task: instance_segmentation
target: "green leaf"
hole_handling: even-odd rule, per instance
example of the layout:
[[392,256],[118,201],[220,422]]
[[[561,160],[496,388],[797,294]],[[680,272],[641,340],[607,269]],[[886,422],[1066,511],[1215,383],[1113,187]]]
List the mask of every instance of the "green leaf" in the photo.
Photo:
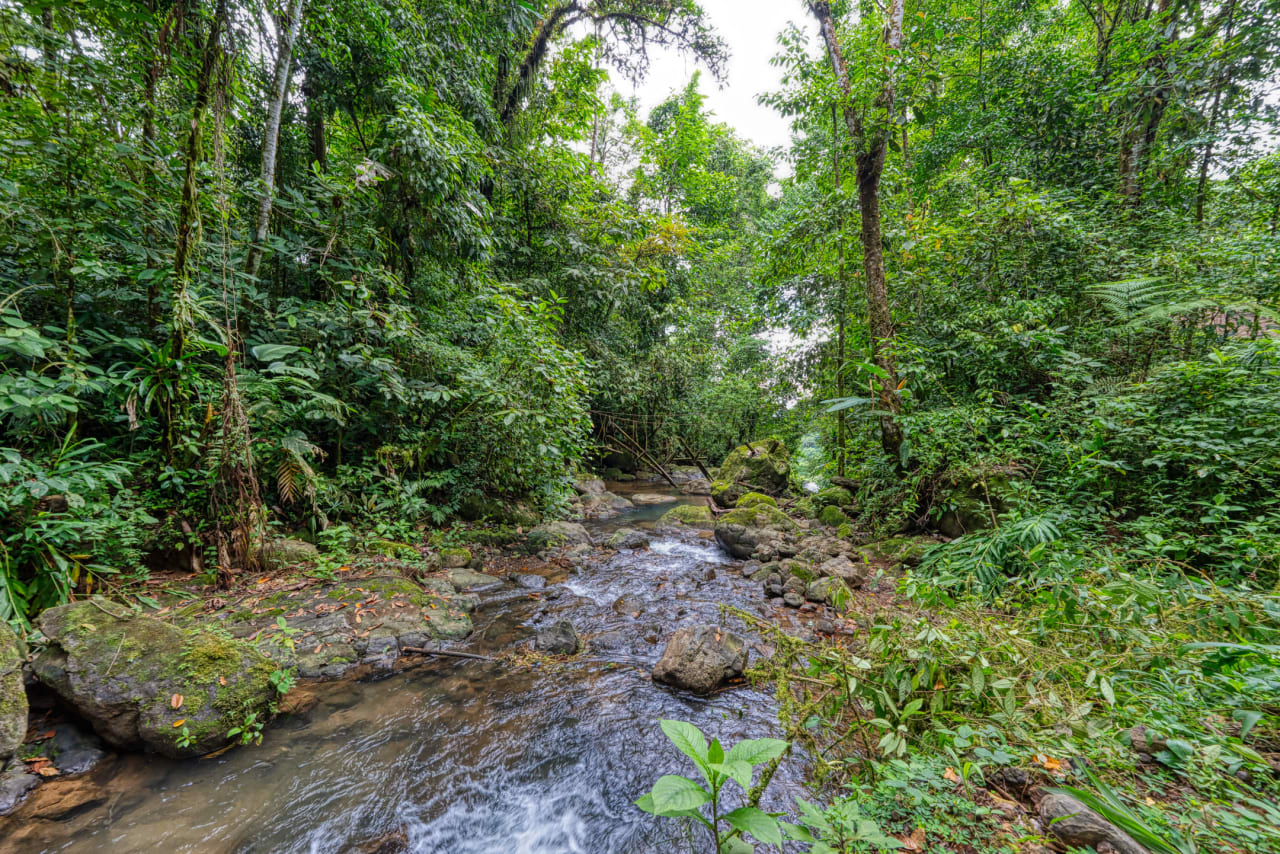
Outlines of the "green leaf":
[[750,788],[752,776],[752,766],[743,760],[731,760],[723,763],[712,763],[710,766],[712,770],[735,781],[745,790]]
[[275,344],[263,344],[253,347],[250,351],[255,358],[264,362],[275,362],[303,350],[303,348],[291,345]]
[[781,846],[783,839],[777,819],[754,807],[740,807],[724,816],[725,820],[735,828],[749,834],[759,841],[772,845]]
[[741,741],[731,747],[726,757],[726,761],[744,761],[753,766],[769,762],[783,754],[790,745],[787,741],[770,738],[750,739]]
[[1252,729],[1264,715],[1260,712],[1251,710],[1237,710],[1232,713],[1232,717],[1241,724],[1241,729],[1240,736],[1241,740],[1245,739]]
[[669,816],[681,814],[694,810],[711,800],[711,795],[690,779],[675,775],[665,775],[656,782],[651,791],[653,814],[661,816]]
[[660,723],[661,729],[679,750],[694,761],[700,768],[705,769],[709,760],[708,755],[708,746],[704,736],[694,725],[685,722],[663,719]]

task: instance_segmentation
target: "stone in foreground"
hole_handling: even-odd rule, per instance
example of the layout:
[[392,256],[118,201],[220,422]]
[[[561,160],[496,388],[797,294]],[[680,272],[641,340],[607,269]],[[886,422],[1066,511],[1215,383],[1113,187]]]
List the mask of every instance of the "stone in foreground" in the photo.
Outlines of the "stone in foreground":
[[92,726],[105,741],[119,749],[145,749],[175,758],[201,755],[229,743],[228,731],[243,724],[252,713],[259,722],[268,718],[276,692],[269,678],[277,665],[250,644],[204,630],[184,630],[152,618],[132,615],[121,605],[95,598],[50,609],[41,614],[40,625],[50,644],[33,662],[34,673]]
[[0,768],[16,753],[23,743],[27,729],[28,707],[23,678],[22,666],[26,656],[25,646],[5,621],[0,620]]
[[1081,802],[1067,794],[1048,794],[1039,804],[1039,813],[1051,835],[1070,848],[1098,848],[1104,844],[1120,854],[1149,854],[1148,850],[1122,830],[1109,822]]
[[535,637],[535,649],[540,652],[559,655],[572,655],[577,653],[581,644],[575,628],[568,620],[561,620],[551,626],[537,630]]
[[662,655],[652,673],[653,680],[701,694],[708,694],[728,681],[741,676],[747,665],[748,651],[744,640],[731,632],[712,626],[679,628],[669,639]]

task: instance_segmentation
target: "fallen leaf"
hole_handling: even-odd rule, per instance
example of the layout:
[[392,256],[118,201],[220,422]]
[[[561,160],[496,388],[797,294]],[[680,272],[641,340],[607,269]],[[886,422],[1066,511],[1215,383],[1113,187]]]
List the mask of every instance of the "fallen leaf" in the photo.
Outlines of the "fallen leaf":
[[51,765],[46,765],[34,769],[39,776],[50,777],[59,775],[60,773],[59,769]]
[[172,724],[173,728],[177,728],[182,726],[186,723],[186,719],[179,719]]
[[323,643],[319,643],[321,644],[317,644],[313,651],[313,654],[318,654],[322,651]]
[[172,695],[170,702],[171,708],[178,709],[183,705],[184,699],[183,695],[176,693]]
[[225,677],[221,676],[220,676],[218,681],[219,681],[220,686],[225,686],[227,685],[227,681]]
[[951,782],[956,783],[961,781],[959,776],[952,767],[946,767],[944,773],[943,778]]

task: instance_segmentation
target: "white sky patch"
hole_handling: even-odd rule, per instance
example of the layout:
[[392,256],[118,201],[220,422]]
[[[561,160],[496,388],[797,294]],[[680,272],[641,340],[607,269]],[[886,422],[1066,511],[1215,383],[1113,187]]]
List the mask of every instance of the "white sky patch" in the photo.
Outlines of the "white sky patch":
[[[757,95],[781,89],[782,70],[770,64],[769,60],[778,53],[777,36],[791,20],[801,24],[812,37],[816,31],[811,24],[804,5],[800,0],[700,0],[710,22],[729,47],[731,54],[723,89],[704,68],[701,89],[707,97],[706,106],[718,120],[732,126],[739,135],[762,148],[790,146],[790,120],[756,101]],[[653,48],[648,76],[635,88],[628,81],[616,80],[621,95],[638,95],[643,115],[662,102],[673,92],[684,88],[693,73],[701,67],[692,57],[673,49]]]

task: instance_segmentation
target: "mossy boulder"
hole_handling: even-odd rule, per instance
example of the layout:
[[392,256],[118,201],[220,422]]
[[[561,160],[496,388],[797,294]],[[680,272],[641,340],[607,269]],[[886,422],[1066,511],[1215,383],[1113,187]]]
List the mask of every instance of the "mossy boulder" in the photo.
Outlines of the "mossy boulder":
[[134,615],[118,604],[95,598],[46,610],[40,617],[40,627],[50,644],[33,663],[34,673],[82,717],[89,721],[104,740],[119,749],[145,749],[176,758],[201,755],[229,743],[227,731],[242,724],[251,713],[261,721],[269,716],[277,693],[269,677],[278,666],[252,645],[209,630],[184,629],[147,617]]
[[851,506],[854,498],[848,489],[838,486],[832,486],[819,491],[812,496],[813,503],[819,507],[834,506],[844,508]]
[[465,568],[472,562],[472,554],[467,548],[447,548],[441,549],[439,553],[442,561],[442,566],[446,569]]
[[791,469],[789,455],[785,443],[778,439],[771,438],[745,444],[736,448],[727,455],[717,474],[717,480],[729,483],[745,484],[751,490],[764,492],[771,495],[781,495],[788,489]]
[[795,522],[775,506],[760,504],[754,507],[733,509],[716,520],[715,535],[717,542],[731,555],[740,559],[747,559],[759,552],[763,554],[785,534],[794,533],[798,528]]
[[561,546],[582,544],[591,545],[593,541],[584,526],[578,523],[563,521],[552,521],[541,524],[528,533],[527,539],[530,545],[536,548],[552,548]]
[[822,508],[818,515],[818,519],[821,523],[830,527],[837,527],[848,523],[849,519],[841,508],[835,505],[829,505]]
[[748,488],[736,483],[722,480],[715,480],[710,487],[710,496],[715,504],[724,509],[733,509],[743,495],[748,493]]
[[26,656],[25,645],[4,620],[0,620],[0,769],[18,751],[24,740],[27,728],[28,706],[23,677],[22,666]]
[[927,536],[899,536],[871,544],[866,548],[883,559],[895,564],[910,566],[917,566],[927,550],[939,544],[939,541]]
[[1014,490],[1009,472],[997,469],[989,471],[969,471],[951,474],[948,479],[950,488],[935,507],[937,530],[949,537],[957,537],[992,527],[994,518],[1009,510],[1012,505]]
[[757,506],[763,504],[776,507],[777,503],[776,499],[771,496],[756,492],[749,492],[738,499],[736,506],[740,508],[748,508]]
[[679,524],[699,527],[709,527],[713,525],[714,518],[710,508],[704,504],[687,504],[677,506],[667,511],[659,520],[659,525],[666,526]]
[[302,564],[314,563],[318,559],[319,553],[315,545],[295,538],[278,538],[264,542],[259,552],[260,562],[264,569],[275,570]]

